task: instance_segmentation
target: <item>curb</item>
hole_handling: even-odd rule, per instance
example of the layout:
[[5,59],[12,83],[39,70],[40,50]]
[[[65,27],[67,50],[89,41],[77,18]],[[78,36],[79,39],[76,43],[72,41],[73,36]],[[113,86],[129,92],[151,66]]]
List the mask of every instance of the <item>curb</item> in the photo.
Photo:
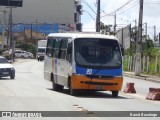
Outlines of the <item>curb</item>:
[[123,75],[129,77],[139,79],[153,82],[160,83],[160,77],[159,79],[157,78],[153,78],[149,76],[136,76],[131,73],[128,73],[124,72]]

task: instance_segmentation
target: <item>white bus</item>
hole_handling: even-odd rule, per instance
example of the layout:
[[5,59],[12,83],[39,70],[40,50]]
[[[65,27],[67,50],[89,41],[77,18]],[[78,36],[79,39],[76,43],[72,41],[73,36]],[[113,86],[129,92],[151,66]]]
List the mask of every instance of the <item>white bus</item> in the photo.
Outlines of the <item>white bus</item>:
[[122,70],[122,56],[120,46],[117,39],[113,36],[102,35],[97,33],[53,33],[48,35],[46,51],[44,63],[44,78],[52,82],[53,90],[58,91],[62,91],[64,87],[68,87],[71,95],[76,95],[77,91],[84,90],[103,91],[107,91],[107,90],[112,92],[112,96],[117,97],[120,90],[121,90],[123,81]]

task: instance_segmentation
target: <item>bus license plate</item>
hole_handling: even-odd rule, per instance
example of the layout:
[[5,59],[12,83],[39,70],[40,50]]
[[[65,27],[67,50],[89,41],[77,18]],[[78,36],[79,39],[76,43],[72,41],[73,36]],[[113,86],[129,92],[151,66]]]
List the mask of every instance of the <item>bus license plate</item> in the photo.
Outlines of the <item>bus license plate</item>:
[[99,85],[95,87],[97,88],[95,89],[99,90],[103,90],[103,86],[101,85]]

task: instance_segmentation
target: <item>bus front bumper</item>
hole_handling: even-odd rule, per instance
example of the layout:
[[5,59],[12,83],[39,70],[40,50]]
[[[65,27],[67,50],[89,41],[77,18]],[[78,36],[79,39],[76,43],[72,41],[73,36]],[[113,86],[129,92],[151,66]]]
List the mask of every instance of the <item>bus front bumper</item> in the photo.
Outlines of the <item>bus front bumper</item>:
[[77,75],[73,75],[71,79],[72,80],[71,83],[72,89],[88,90],[92,90],[109,91],[107,90],[112,91],[120,91],[122,87],[123,79],[123,77],[119,76],[121,77],[105,78],[90,78],[85,76]]

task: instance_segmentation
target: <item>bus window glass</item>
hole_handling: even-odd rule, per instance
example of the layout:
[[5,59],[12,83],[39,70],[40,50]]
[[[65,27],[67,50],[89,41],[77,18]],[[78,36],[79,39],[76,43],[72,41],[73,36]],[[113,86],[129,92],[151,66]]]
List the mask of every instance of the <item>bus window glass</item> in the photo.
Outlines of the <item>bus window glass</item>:
[[59,49],[60,48],[61,38],[55,38],[55,42],[53,48],[55,49]]
[[75,60],[78,65],[86,66],[101,67],[120,67],[122,63],[121,56],[121,55],[118,42],[115,40],[104,39],[90,38],[79,38],[75,40]]
[[50,57],[52,56],[52,51],[54,40],[55,39],[49,38],[48,41],[46,50],[46,54]]
[[47,47],[51,47],[52,49],[54,41],[53,39],[52,39],[48,39]]
[[53,56],[54,58],[58,58],[59,50],[60,48],[61,38],[54,38],[55,40],[54,39],[53,52]]
[[65,59],[66,57],[67,50],[68,40],[66,38],[62,38],[61,43],[61,45],[59,53],[59,58],[61,59]]
[[61,42],[61,49],[67,49],[68,41],[68,39],[67,38],[63,38]]

